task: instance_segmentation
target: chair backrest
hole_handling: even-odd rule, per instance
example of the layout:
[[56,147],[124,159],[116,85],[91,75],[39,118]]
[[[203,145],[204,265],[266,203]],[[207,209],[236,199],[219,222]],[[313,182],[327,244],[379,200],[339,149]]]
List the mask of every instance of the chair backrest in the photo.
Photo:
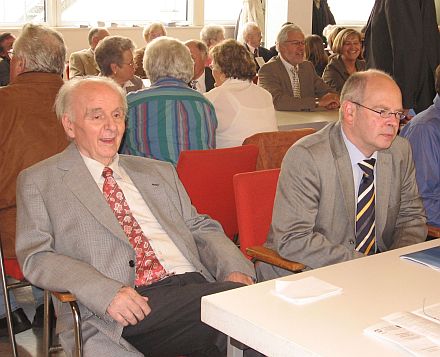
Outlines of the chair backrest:
[[316,132],[316,130],[312,128],[302,128],[300,129],[295,129],[288,131],[269,132],[257,133],[245,139],[243,145],[253,144],[258,146],[259,150],[259,156],[258,156],[256,169],[261,170],[279,168],[281,167],[281,163],[287,151],[296,141],[305,136]]
[[258,148],[253,145],[220,149],[181,151],[177,165],[177,172],[193,204],[199,213],[207,214],[212,218],[220,222],[227,236],[232,239],[238,232],[233,185],[233,176],[238,173],[251,171],[255,171],[257,157],[258,155]]
[[233,180],[239,232],[240,249],[247,257],[246,248],[251,246],[262,245],[265,243],[272,219],[272,214],[274,201],[280,169],[272,169],[238,174],[234,176]]

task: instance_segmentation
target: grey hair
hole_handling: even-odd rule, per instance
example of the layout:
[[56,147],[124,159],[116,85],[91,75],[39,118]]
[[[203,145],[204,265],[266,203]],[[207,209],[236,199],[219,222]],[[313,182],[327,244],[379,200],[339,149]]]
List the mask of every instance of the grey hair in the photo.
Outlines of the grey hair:
[[[344,101],[357,102],[363,102],[365,97],[365,91],[367,84],[369,80],[375,77],[385,77],[389,79],[394,82],[394,79],[388,74],[380,70],[374,69],[368,69],[370,70],[356,72],[349,76],[344,85],[341,91],[340,99],[340,103],[343,103]],[[339,112],[340,119],[342,119],[342,111],[343,109],[341,105]]]
[[165,26],[162,23],[158,22],[154,22],[145,26],[143,30],[143,36],[146,42],[148,42],[148,37],[151,32],[156,29],[160,28],[163,32],[166,37],[167,33]]
[[105,76],[110,76],[112,73],[111,64],[117,64],[120,68],[123,64],[123,53],[128,50],[134,51],[135,47],[133,43],[130,38],[119,36],[107,36],[101,41],[100,41],[95,50],[95,60],[99,67],[101,72]]
[[102,30],[108,31],[107,30],[107,28],[103,27],[93,27],[95,28],[91,28],[88,34],[88,39],[89,45],[92,45],[93,38],[98,35],[98,32]]
[[187,46],[191,45],[195,45],[200,52],[202,53],[202,57],[206,58],[208,55],[208,48],[205,43],[199,40],[192,39],[194,40],[189,40],[184,43]]
[[256,22],[248,22],[244,25],[243,29],[242,36],[244,40],[244,42],[251,31],[256,29],[261,31],[260,28]]
[[182,80],[186,83],[190,82],[193,76],[194,69],[193,68],[194,64],[189,49],[180,41],[176,39],[168,37],[159,37],[149,43],[146,48],[143,61],[143,68],[150,79],[152,84],[162,77],[171,77]]
[[41,72],[63,74],[66,58],[66,47],[62,35],[55,30],[43,25],[25,24],[23,27],[20,35],[13,45],[14,56],[24,61],[25,72]]
[[200,33],[200,38],[209,48],[212,44],[212,41],[216,41],[220,34],[222,34],[224,38],[225,34],[225,30],[223,26],[219,25],[207,25],[202,28],[202,29]]
[[113,79],[107,77],[97,76],[87,76],[85,77],[76,77],[68,81],[66,81],[59,91],[55,100],[54,107],[57,118],[61,121],[64,115],[68,116],[70,121],[75,121],[74,109],[73,108],[75,102],[77,89],[79,91],[81,87],[88,83],[95,83],[105,85],[120,95],[123,105],[124,113],[127,113],[127,105],[126,94],[122,87],[116,83]]
[[276,48],[279,53],[279,47],[280,43],[287,41],[289,32],[298,32],[302,34],[304,34],[303,30],[298,26],[295,24],[288,24],[283,26],[277,35],[276,42]]

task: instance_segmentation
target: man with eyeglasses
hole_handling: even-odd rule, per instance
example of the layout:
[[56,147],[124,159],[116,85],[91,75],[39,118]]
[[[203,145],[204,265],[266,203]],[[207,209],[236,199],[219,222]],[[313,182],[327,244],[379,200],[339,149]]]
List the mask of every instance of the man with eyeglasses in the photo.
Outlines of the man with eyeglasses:
[[272,58],[269,62],[262,66],[258,74],[259,78],[258,84],[269,91],[272,95],[274,106],[276,110],[285,111],[310,111],[320,109],[336,109],[339,105],[339,96],[318,76],[312,63],[304,60],[305,39],[303,31],[296,24],[288,24],[283,26],[277,36],[276,46],[279,53],[277,57]]
[[[396,135],[399,127],[399,121],[403,119],[401,94],[398,86],[390,76],[378,70],[370,70],[365,72],[358,72],[349,77],[341,91],[341,106],[339,110],[340,121],[328,125],[317,133],[305,137],[290,148],[283,161],[275,200],[272,223],[266,245],[277,250],[282,257],[305,264],[309,270],[421,242],[427,238],[425,212],[418,192],[413,161],[409,143]],[[291,273],[263,263],[256,267],[261,280],[286,275]]]

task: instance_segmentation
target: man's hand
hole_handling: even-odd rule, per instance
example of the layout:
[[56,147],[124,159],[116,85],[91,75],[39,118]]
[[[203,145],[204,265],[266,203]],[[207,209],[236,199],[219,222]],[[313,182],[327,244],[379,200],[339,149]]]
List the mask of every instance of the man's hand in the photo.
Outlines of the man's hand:
[[337,94],[333,93],[327,93],[319,99],[319,107],[323,107],[329,110],[335,109],[339,107],[340,105],[339,97]]
[[246,285],[251,285],[254,283],[251,277],[239,272],[232,272],[226,277],[225,281],[230,281],[235,282],[242,283]]
[[134,325],[145,318],[151,311],[151,310],[148,304],[148,297],[144,297],[137,293],[133,288],[124,286],[120,289],[115,296],[107,308],[107,313],[116,321],[124,326],[128,326],[129,324]]

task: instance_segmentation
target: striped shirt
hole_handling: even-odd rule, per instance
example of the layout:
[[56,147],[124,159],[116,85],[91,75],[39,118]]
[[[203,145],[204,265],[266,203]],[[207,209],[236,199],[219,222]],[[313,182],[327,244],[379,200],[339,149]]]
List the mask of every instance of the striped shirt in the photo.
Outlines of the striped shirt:
[[128,107],[126,130],[124,140],[120,152],[126,154],[147,157],[170,162],[176,165],[181,150],[198,150],[215,148],[215,131],[217,127],[217,120],[214,106],[202,94],[188,87],[185,82],[172,78],[161,78],[150,87],[127,95]]

